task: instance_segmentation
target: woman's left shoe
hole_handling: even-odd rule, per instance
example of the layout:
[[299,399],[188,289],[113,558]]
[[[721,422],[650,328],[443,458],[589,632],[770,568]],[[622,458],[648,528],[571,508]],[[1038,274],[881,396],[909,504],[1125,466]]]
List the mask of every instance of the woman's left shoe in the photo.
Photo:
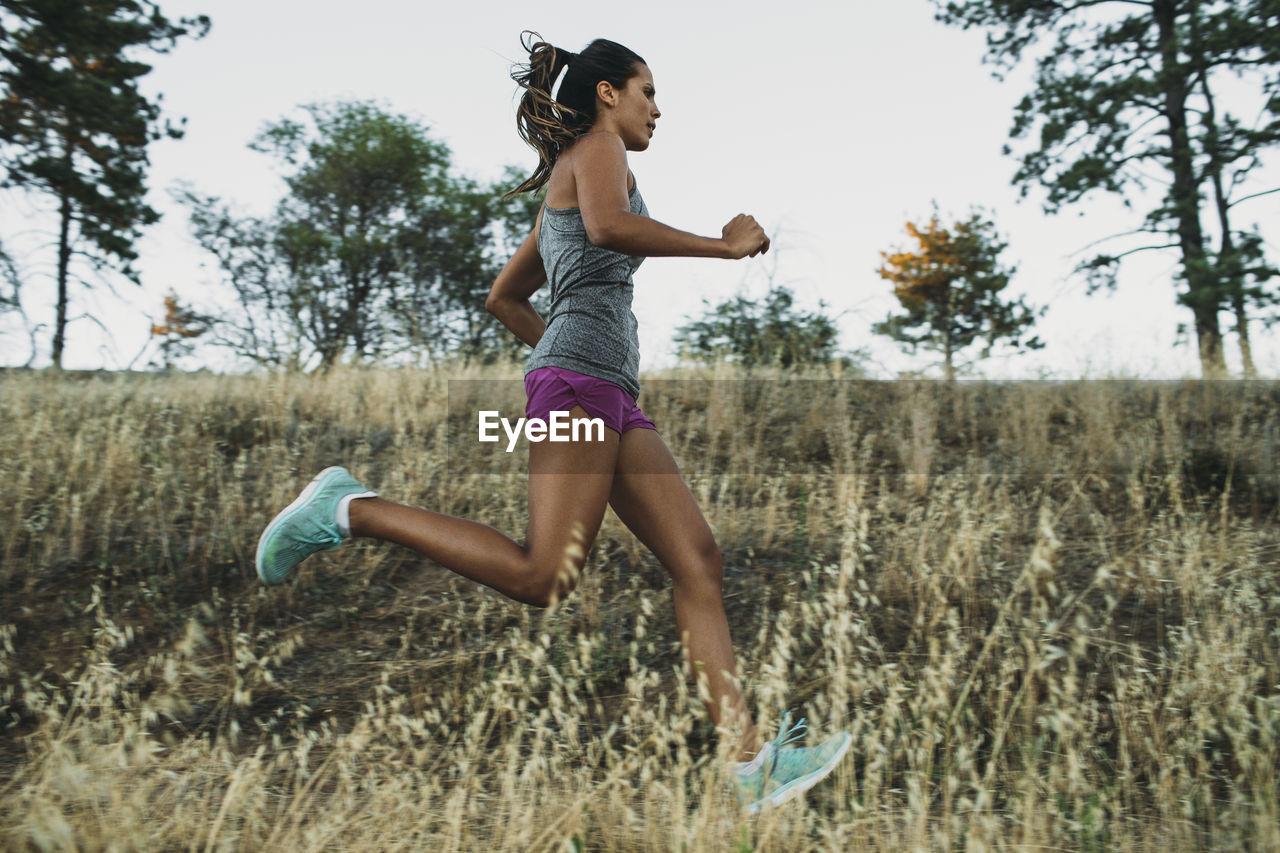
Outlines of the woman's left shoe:
[[256,569],[261,580],[269,584],[277,584],[283,581],[297,564],[315,552],[338,547],[351,534],[338,525],[337,508],[344,497],[377,497],[376,493],[369,490],[353,478],[344,467],[334,466],[322,470],[290,505],[276,515],[261,535],[256,554]]

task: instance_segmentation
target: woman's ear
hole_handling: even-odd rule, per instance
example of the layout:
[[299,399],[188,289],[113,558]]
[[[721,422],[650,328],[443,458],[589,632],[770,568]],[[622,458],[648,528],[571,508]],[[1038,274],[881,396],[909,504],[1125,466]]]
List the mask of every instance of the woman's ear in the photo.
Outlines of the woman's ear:
[[616,106],[617,96],[617,91],[608,80],[602,80],[597,84],[596,89],[597,97],[607,105],[611,107]]

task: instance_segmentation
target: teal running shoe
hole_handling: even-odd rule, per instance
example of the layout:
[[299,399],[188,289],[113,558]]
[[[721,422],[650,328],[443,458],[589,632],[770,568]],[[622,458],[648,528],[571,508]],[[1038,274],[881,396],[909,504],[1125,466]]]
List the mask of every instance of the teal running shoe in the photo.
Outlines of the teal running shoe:
[[274,517],[260,537],[256,555],[256,569],[261,580],[268,584],[277,584],[283,581],[297,564],[315,552],[336,548],[349,536],[349,530],[342,530],[337,521],[338,506],[343,497],[377,497],[376,493],[369,490],[354,479],[344,467],[335,466],[324,469],[311,481],[291,504]]
[[762,749],[765,755],[761,766],[751,773],[744,775],[736,771],[730,773],[731,786],[748,814],[755,814],[765,807],[777,806],[801,795],[830,774],[847,752],[851,744],[851,735],[842,731],[834,735],[815,748],[783,748],[785,744],[798,740],[808,728],[804,717],[794,726],[789,727],[790,713],[786,712],[783,717],[777,738]]

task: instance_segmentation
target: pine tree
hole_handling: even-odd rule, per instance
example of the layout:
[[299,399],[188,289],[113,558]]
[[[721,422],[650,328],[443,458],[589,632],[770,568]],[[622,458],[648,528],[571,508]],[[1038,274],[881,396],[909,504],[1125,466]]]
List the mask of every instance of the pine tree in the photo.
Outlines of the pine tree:
[[[1264,149],[1280,142],[1280,4],[1275,0],[1091,0],[1087,3],[1039,0],[934,0],[940,20],[967,28],[975,26],[987,29],[987,59],[1001,71],[1013,66],[1042,41],[1046,47],[1036,59],[1035,87],[1018,105],[1010,135],[1015,138],[1030,137],[1037,143],[1022,154],[1014,181],[1025,192],[1036,184],[1047,190],[1046,211],[1055,212],[1097,190],[1118,194],[1130,205],[1135,191],[1157,182],[1166,188],[1162,199],[1131,234],[1156,235],[1149,244],[1094,256],[1080,265],[1094,287],[1114,287],[1119,261],[1137,252],[1175,250],[1180,257],[1178,302],[1192,311],[1203,377],[1226,376],[1219,312],[1229,306],[1235,311],[1246,372],[1250,366],[1246,319],[1247,302],[1264,307],[1277,301],[1261,284],[1278,273],[1264,258],[1258,231],[1234,229],[1227,211],[1276,189],[1251,190],[1248,181]],[[1242,115],[1234,116],[1214,103],[1215,82],[1238,77],[1231,87],[1251,93]],[[1208,183],[1217,209],[1221,248],[1213,252],[1201,217]]]
[[56,319],[53,332],[52,361],[59,368],[64,354],[73,256],[79,253],[98,271],[113,267],[138,284],[135,244],[143,228],[159,219],[156,211],[145,203],[148,143],[164,137],[180,138],[183,130],[161,117],[159,104],[141,95],[137,83],[152,67],[129,57],[139,48],[166,53],[183,36],[203,37],[210,24],[206,16],[169,22],[155,4],[136,0],[0,0],[0,163],[4,168],[3,186],[28,189],[51,197],[56,202],[58,226]]

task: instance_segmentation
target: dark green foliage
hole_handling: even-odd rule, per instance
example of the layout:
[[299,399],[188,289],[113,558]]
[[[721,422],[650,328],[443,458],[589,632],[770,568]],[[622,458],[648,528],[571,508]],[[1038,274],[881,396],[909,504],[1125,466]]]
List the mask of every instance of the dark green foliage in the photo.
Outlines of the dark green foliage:
[[829,364],[839,359],[852,367],[852,359],[837,356],[838,331],[833,321],[822,313],[825,303],[820,303],[820,311],[808,313],[792,309],[794,296],[786,287],[770,287],[762,303],[739,296],[721,303],[705,313],[703,318],[681,326],[674,335],[681,357],[707,363],[728,362],[750,367],[769,365],[786,367],[809,364]]
[[[1119,0],[1079,3],[1040,0],[936,0],[942,22],[987,29],[987,60],[1003,70],[1013,67],[1041,38],[1052,43],[1036,60],[1036,88],[1019,102],[1011,132],[1013,138],[1032,138],[1036,146],[1020,154],[1014,181],[1025,195],[1036,184],[1046,189],[1045,210],[1054,213],[1098,190],[1122,195],[1126,203],[1153,183],[1166,187],[1162,201],[1147,213],[1141,227],[1125,236],[1154,235],[1142,245],[1096,255],[1079,264],[1093,288],[1114,286],[1117,266],[1124,257],[1138,252],[1177,249],[1181,259],[1179,302],[1192,310],[1204,376],[1221,376],[1226,371],[1218,315],[1226,307],[1235,311],[1246,373],[1253,369],[1247,339],[1247,310],[1275,305],[1277,296],[1265,286],[1277,271],[1264,257],[1259,229],[1231,223],[1232,208],[1261,194],[1247,185],[1262,150],[1280,143],[1280,6],[1275,0]],[[1238,77],[1256,101],[1244,102],[1245,119],[1220,109],[1213,92],[1228,75]],[[1200,220],[1207,197],[1212,194],[1221,246],[1214,252]]]
[[206,16],[169,22],[155,4],[133,0],[102,0],[88,4],[74,0],[0,0],[0,160],[4,168],[3,187],[22,187],[54,198],[58,208],[57,314],[52,347],[53,364],[61,366],[67,321],[68,285],[73,254],[80,254],[98,271],[114,267],[137,283],[135,244],[143,227],[158,220],[157,212],[144,202],[148,143],[164,137],[180,138],[181,129],[161,119],[160,106],[139,93],[138,82],[152,67],[130,58],[138,47],[165,53],[183,36],[203,37],[210,24]]
[[429,360],[452,354],[483,359],[511,349],[508,333],[483,310],[484,299],[499,266],[497,226],[502,225],[504,234],[530,230],[537,210],[524,200],[501,202],[501,189],[450,174],[450,152],[419,123],[366,101],[308,105],[306,123],[287,118],[266,127],[250,147],[275,156],[293,171],[285,177],[288,191],[271,216],[261,219],[235,216],[222,200],[185,191],[196,239],[213,254],[238,297],[238,307],[222,313],[214,339],[258,363],[298,367],[313,363],[328,368],[346,355],[355,360],[403,356]]

